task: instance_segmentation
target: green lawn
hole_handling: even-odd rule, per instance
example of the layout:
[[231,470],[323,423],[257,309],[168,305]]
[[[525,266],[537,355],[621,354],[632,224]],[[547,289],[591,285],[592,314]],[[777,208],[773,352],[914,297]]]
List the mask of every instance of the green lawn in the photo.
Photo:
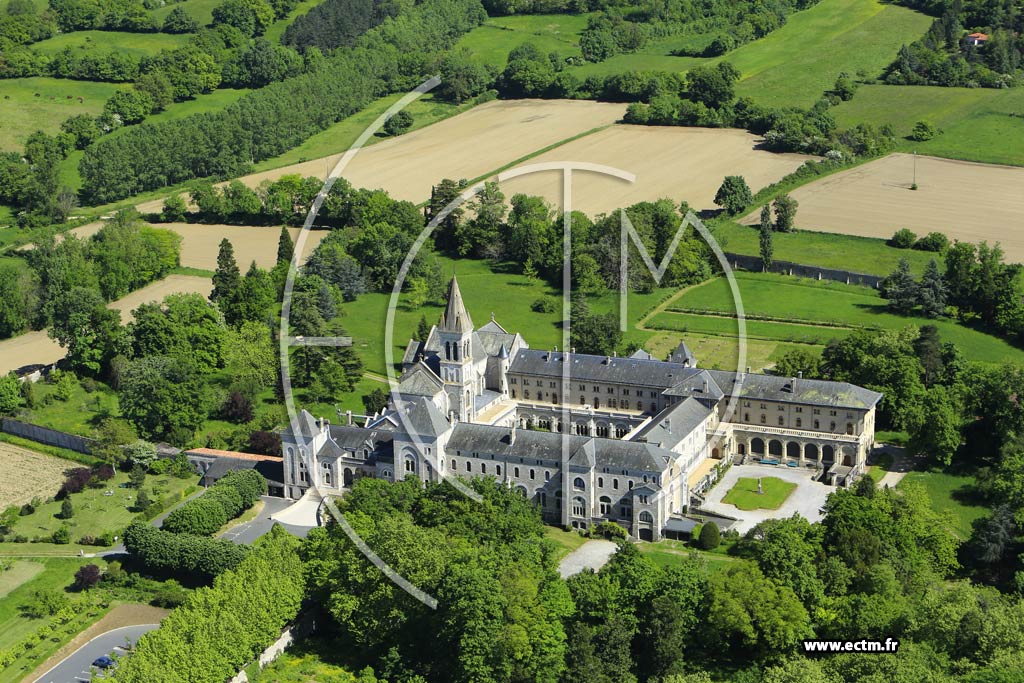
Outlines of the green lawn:
[[40,130],[52,135],[59,132],[60,123],[68,117],[79,114],[99,115],[102,111],[104,102],[119,88],[116,84],[76,81],[40,77],[0,80],[0,141],[0,151],[22,151],[25,142],[31,133]]
[[154,55],[164,49],[172,50],[186,44],[191,37],[185,34],[146,33],[90,30],[59,34],[46,40],[33,44],[33,48],[46,55],[54,55],[68,47],[74,48],[77,55],[88,52],[120,52],[139,57]]
[[[13,529],[14,534],[24,535],[29,538],[46,537],[65,524],[70,528],[72,540],[76,542],[83,536],[98,536],[108,531],[118,532],[132,522],[138,514],[131,509],[137,496],[137,490],[121,486],[129,479],[127,473],[119,473],[101,488],[88,488],[70,497],[75,511],[72,519],[64,520],[57,517],[61,510],[62,502],[54,501],[42,504],[33,514],[19,518]],[[194,482],[192,478],[181,479],[168,475],[148,475],[144,487],[151,495],[151,499],[177,497]],[[25,544],[24,552],[33,553],[33,544]],[[112,491],[113,495],[106,495],[106,491]]]
[[5,597],[24,583],[31,580],[45,569],[45,566],[39,562],[28,560],[13,560],[8,568],[4,569],[0,569],[0,599]]
[[[34,577],[16,587],[0,600],[0,621],[4,626],[0,631],[0,651],[7,648],[46,622],[46,619],[34,620],[22,615],[19,606],[25,603],[29,595],[37,590],[49,592],[62,591],[73,582],[74,573],[84,564],[88,564],[90,560],[75,558],[47,558],[31,560],[36,564],[42,565],[42,570],[36,570]],[[7,680],[18,680],[17,675]],[[6,674],[10,669],[4,669],[2,674]],[[0,681],[5,679],[0,675]]]
[[523,15],[492,18],[461,38],[456,47],[471,50],[476,61],[498,67],[503,67],[511,50],[527,42],[532,42],[544,53],[558,52],[562,57],[579,56],[578,36],[586,27],[589,15]]
[[742,510],[768,509],[773,510],[779,508],[797,486],[795,483],[789,482],[773,477],[761,477],[763,493],[758,493],[758,479],[741,477],[733,487],[722,500],[723,503],[731,504]]
[[909,483],[917,483],[924,487],[930,499],[933,509],[947,516],[949,527],[962,541],[968,539],[972,532],[972,522],[989,514],[990,510],[978,500],[974,491],[975,480],[973,476],[956,474],[935,470],[909,472],[897,486],[897,490]]
[[567,532],[560,528],[551,526],[545,526],[544,531],[545,537],[555,542],[558,547],[555,557],[556,561],[559,561],[567,555],[581,546],[589,540],[581,535],[575,530]]
[[664,540],[656,543],[642,543],[637,546],[641,553],[656,564],[666,569],[672,567],[677,566],[692,559],[695,559],[705,564],[710,573],[722,571],[740,560],[713,553],[703,551],[690,547],[684,542],[669,540]]
[[684,71],[697,64],[730,61],[743,73],[737,93],[771,106],[810,106],[832,85],[840,72],[844,71],[854,74],[863,71],[873,78],[893,60],[900,46],[921,37],[931,23],[931,18],[908,9],[872,0],[823,0],[812,8],[792,14],[784,26],[761,39],[743,46],[721,57],[712,59],[670,56],[668,51],[658,54],[641,53],[621,55],[597,64],[588,64],[576,70],[579,75],[620,73],[629,70],[658,70]]
[[[795,278],[779,274],[737,272],[736,276],[746,315],[748,335],[755,338],[821,344],[833,337],[844,337],[854,328],[893,329],[931,324],[937,327],[943,340],[955,343],[969,359],[994,363],[1006,361],[1024,363],[1024,351],[995,336],[961,325],[950,319],[931,320],[921,317],[903,316],[888,312],[885,301],[875,289],[832,282]],[[727,336],[736,334],[735,310],[730,290],[725,278],[716,278],[688,290],[668,307],[672,310],[659,314],[648,323],[649,327]],[[754,319],[759,317],[770,318],[771,322]]]
[[[773,256],[777,260],[883,276],[893,272],[901,258],[907,258],[915,272],[921,272],[930,259],[937,257],[934,253],[908,249],[898,249],[888,246],[885,239],[806,231],[796,231],[785,233],[773,233]],[[759,255],[759,234],[757,228],[740,224],[733,221],[714,222],[712,231],[725,252],[749,255]]]
[[215,7],[222,4],[223,0],[185,0],[182,2],[175,3],[169,2],[162,7],[152,10],[150,14],[162,22],[171,11],[176,7],[180,7],[196,20],[201,27],[212,23],[212,12]]
[[[868,476],[877,484],[890,471],[893,460],[891,453],[882,453],[876,459],[874,463],[868,466],[867,471]],[[876,432],[876,441],[878,441]]]
[[902,139],[899,150],[973,161],[1024,166],[1024,145],[1008,143],[1024,138],[1024,89],[1016,88],[1001,90],[978,88],[956,88],[872,85],[860,88],[852,100],[841,104],[832,110],[840,127],[848,127],[861,121],[878,125],[891,124],[900,136],[908,135],[916,121],[925,120],[938,127],[942,132],[928,142],[914,142]]
[[42,426],[92,437],[92,432],[105,415],[118,415],[119,411],[116,393],[104,384],[97,384],[97,389],[91,393],[85,391],[81,384],[76,384],[70,398],[66,401],[51,399],[49,405],[45,404],[46,397],[55,394],[54,385],[39,381],[36,385],[36,397],[39,402],[38,407],[32,409],[28,419],[33,423]]

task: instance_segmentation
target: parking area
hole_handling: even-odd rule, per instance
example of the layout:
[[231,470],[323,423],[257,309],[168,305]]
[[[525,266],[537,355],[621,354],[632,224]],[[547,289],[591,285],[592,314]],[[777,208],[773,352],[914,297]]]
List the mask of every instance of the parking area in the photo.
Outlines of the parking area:
[[[705,503],[700,509],[740,519],[734,528],[742,534],[766,519],[788,518],[797,513],[812,522],[820,521],[822,517],[821,509],[830,493],[836,490],[835,487],[811,480],[812,470],[806,469],[754,464],[732,466],[718,483],[706,494]],[[778,509],[744,511],[730,504],[722,503],[722,499],[741,477],[773,477],[797,484],[796,488]]]

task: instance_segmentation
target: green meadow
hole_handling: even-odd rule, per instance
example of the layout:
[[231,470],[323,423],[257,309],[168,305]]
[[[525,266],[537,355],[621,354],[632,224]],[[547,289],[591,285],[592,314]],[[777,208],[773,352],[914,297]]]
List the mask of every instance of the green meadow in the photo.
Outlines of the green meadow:
[[[858,328],[898,330],[908,326],[935,325],[944,341],[954,342],[970,360],[994,363],[1009,361],[1024,363],[1024,351],[993,335],[961,325],[950,319],[929,320],[923,317],[898,315],[888,311],[885,301],[876,290],[855,285],[795,278],[778,274],[737,272],[736,276],[744,308],[748,337],[761,340],[822,345],[832,338],[842,338]],[[738,332],[734,303],[725,278],[717,278],[687,290],[646,323],[649,328],[684,332],[688,339],[690,335],[735,338]]]
[[477,61],[497,67],[503,67],[511,50],[527,42],[532,42],[545,53],[558,52],[562,57],[579,56],[578,35],[586,28],[588,15],[561,15],[523,15],[492,18],[466,35],[458,42],[457,47],[470,50]]
[[212,13],[214,8],[221,4],[223,0],[184,0],[183,2],[173,3],[168,3],[162,7],[150,11],[150,14],[157,19],[162,22],[166,17],[174,8],[179,7],[186,11],[201,26],[209,25],[212,21]]
[[0,135],[0,151],[21,151],[29,135],[39,129],[51,135],[59,132],[60,123],[68,117],[79,114],[99,115],[102,111],[104,103],[118,88],[116,84],[66,80],[43,77],[0,80]]
[[747,44],[721,57],[711,59],[671,56],[668,51],[650,55],[655,45],[648,46],[643,52],[616,56],[601,63],[585,65],[576,70],[579,75],[620,73],[629,70],[661,70],[684,71],[697,64],[729,61],[743,73],[737,88],[739,96],[749,96],[762,103],[773,106],[810,106],[832,85],[840,72],[855,74],[862,72],[873,78],[893,60],[900,46],[921,37],[931,23],[931,18],[908,9],[872,0],[823,0],[812,8],[792,14],[785,25],[763,38]]
[[[1024,139],[1024,89],[947,88],[943,87],[868,85],[860,88],[852,99],[835,107],[832,111],[840,127],[849,127],[861,122],[877,125],[891,124],[901,139],[899,150],[963,160],[1013,165],[1024,165],[1024,144],[1013,144],[1009,141]],[[939,129],[940,133],[927,142],[916,142],[905,139],[917,121],[928,121]]]
[[59,34],[46,40],[33,44],[33,48],[44,54],[54,55],[69,47],[78,52],[119,52],[138,57],[154,55],[164,49],[173,50],[187,43],[190,35],[158,33],[143,33],[90,30]]
[[972,522],[989,514],[989,509],[983,504],[975,491],[976,481],[974,476],[954,473],[933,469],[925,471],[910,471],[897,486],[897,490],[911,483],[923,485],[928,495],[932,508],[945,516],[949,528],[960,540],[967,540],[972,535]]

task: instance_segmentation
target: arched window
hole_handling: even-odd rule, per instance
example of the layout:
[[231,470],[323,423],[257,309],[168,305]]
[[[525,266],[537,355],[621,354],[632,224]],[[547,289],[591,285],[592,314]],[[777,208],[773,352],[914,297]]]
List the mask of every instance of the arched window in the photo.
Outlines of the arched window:
[[619,480],[615,477],[612,481],[612,487],[615,491],[619,489]]
[[545,482],[551,481],[550,480],[550,471],[545,471],[544,476]]
[[384,469],[382,473],[383,478],[390,479],[392,475],[391,471],[387,469]]
[[519,478],[520,474],[519,467],[515,467],[514,470],[514,477]]
[[516,487],[515,491],[524,498],[528,498],[528,490],[523,486],[519,486],[517,487]]
[[530,469],[529,472],[529,478],[530,480],[534,480],[535,478],[535,471],[534,469]]
[[486,465],[487,464],[483,463],[481,465],[481,472],[482,474],[486,474]]
[[601,515],[606,516],[610,514],[612,507],[612,503],[610,498],[606,496],[602,496],[599,501],[600,507],[600,511]]
[[496,473],[499,477],[501,474],[501,467],[500,465],[496,465]]
[[779,426],[783,426],[784,424],[784,418],[781,414],[778,418],[778,422]]
[[585,484],[584,479],[580,477],[575,477],[573,484],[574,489],[579,490],[585,490]]
[[603,488],[604,486],[604,482],[603,477],[599,477],[598,480],[598,487]]
[[467,461],[466,464],[466,468],[465,468],[467,472],[471,472],[472,470],[472,465],[471,461]]
[[451,469],[454,471],[458,470],[457,469],[457,461],[453,458],[450,462]]
[[415,472],[415,463],[414,459],[410,458],[405,458],[405,472],[410,473]]
[[631,480],[629,480],[628,483],[628,490],[632,490],[632,489],[634,486],[634,482]]
[[798,428],[802,426],[802,419],[798,417],[797,419],[796,417],[796,427],[798,427]]
[[572,515],[578,517],[586,517],[586,501],[581,497],[576,496],[572,500]]
[[642,511],[639,515],[639,521],[642,523],[653,523],[654,519],[650,512],[646,511]]

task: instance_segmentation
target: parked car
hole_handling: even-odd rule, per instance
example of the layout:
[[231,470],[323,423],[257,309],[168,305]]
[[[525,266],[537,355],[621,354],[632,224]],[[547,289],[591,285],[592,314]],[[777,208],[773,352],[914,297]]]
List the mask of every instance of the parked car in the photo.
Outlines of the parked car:
[[92,662],[92,665],[102,669],[107,669],[115,665],[115,660],[108,656],[104,655],[99,657]]

